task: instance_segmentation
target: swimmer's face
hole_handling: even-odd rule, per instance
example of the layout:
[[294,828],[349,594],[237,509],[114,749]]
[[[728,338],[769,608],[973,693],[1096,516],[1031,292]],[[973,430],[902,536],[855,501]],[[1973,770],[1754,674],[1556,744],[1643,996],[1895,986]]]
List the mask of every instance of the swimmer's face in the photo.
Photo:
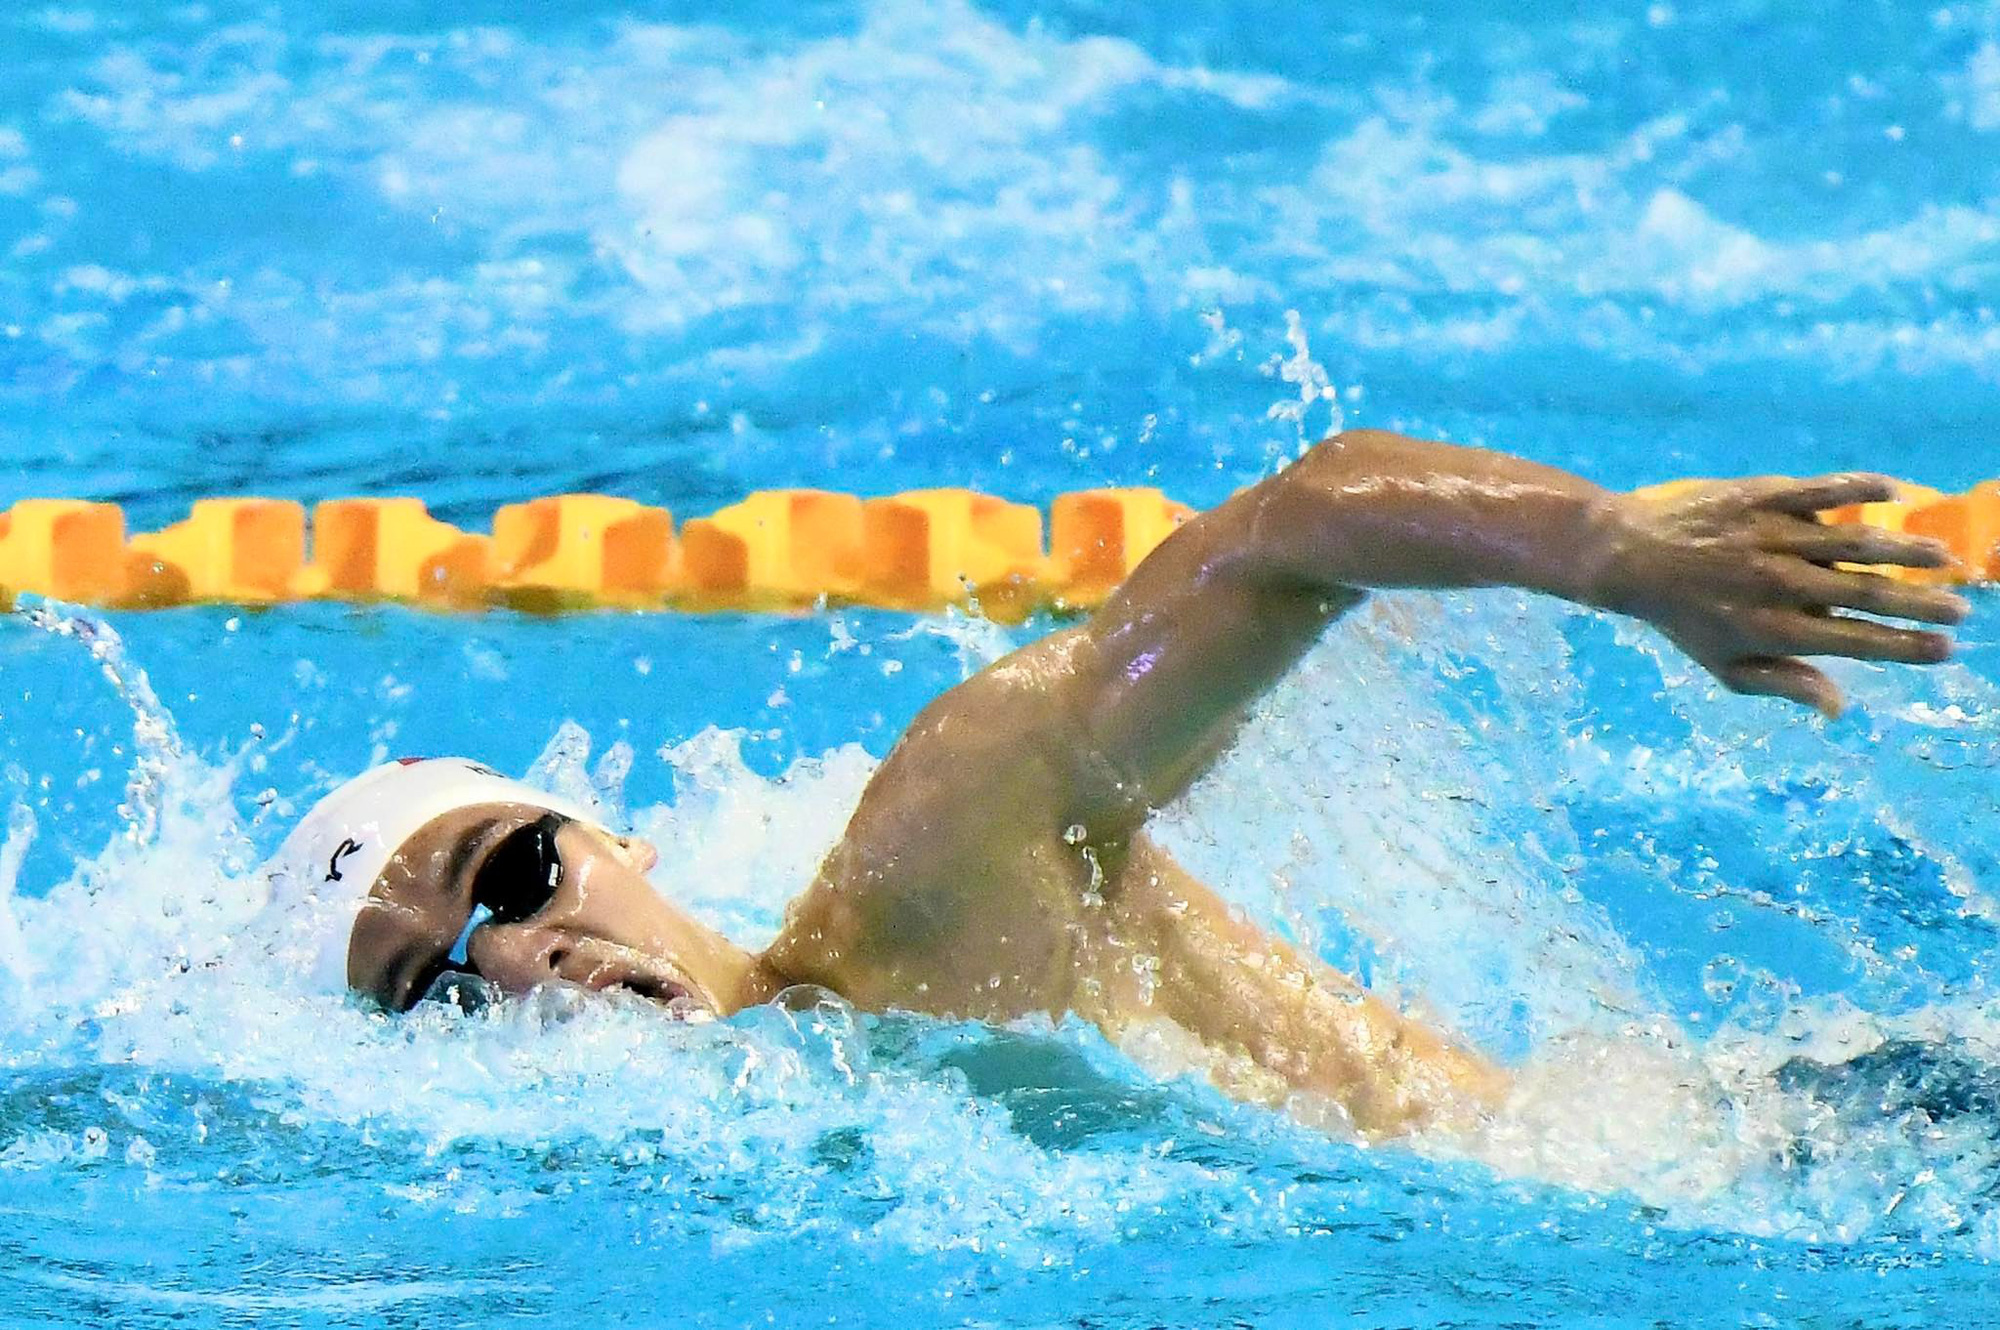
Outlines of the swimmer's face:
[[553,850],[560,863],[559,881],[551,895],[542,883],[494,884],[493,873],[521,859],[519,854],[494,857],[508,837],[545,818],[544,810],[520,803],[473,805],[435,818],[407,840],[380,875],[353,929],[348,956],[349,986],[395,1011],[408,1010],[443,971],[474,910],[474,881],[487,869],[486,889],[522,890],[532,902],[547,894],[546,904],[516,921],[489,920],[472,931],[465,952],[470,968],[503,992],[518,993],[555,982],[597,991],[622,989],[678,1009],[696,1008],[725,1015],[732,1010],[731,966],[741,952],[667,902],[643,876],[658,860],[653,846],[582,822],[562,821],[553,834]]

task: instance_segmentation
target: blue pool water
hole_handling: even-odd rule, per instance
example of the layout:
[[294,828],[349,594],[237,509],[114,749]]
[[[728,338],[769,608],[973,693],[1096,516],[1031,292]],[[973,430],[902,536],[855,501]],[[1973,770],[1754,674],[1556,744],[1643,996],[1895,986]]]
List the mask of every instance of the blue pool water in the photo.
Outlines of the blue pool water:
[[[789,619],[440,617],[329,607],[95,618],[33,603],[0,626],[0,1317],[9,1325],[1951,1326],[1988,1324],[2000,1231],[2000,999],[1988,960],[2000,915],[2000,598],[1982,592],[1959,660],[1935,671],[1843,667],[1857,708],[1836,724],[1718,692],[1648,632],[1523,596],[1385,597],[1338,627],[1207,782],[1162,817],[1162,836],[1245,909],[1477,1038],[1520,1070],[1520,1095],[1479,1138],[1367,1150],[1138,1067],[1090,1032],[767,1008],[705,1027],[561,995],[394,1021],[288,988],[230,950],[286,817],[339,777],[396,752],[466,751],[590,796],[662,845],[658,883],[749,943],[768,937],[900,727],[928,697],[1036,630],[858,612]],[[2000,6],[1736,3],[1555,7],[1043,3],[543,6],[211,3],[12,6],[0,20],[0,503],[42,494],[117,500],[146,528],[208,493],[415,494],[467,525],[522,496],[595,487],[697,514],[763,485],[974,486],[1031,501],[1084,485],[1150,482],[1210,504],[1343,422],[1503,446],[1619,486],[1679,475],[1872,466],[1945,487],[2000,475]]]

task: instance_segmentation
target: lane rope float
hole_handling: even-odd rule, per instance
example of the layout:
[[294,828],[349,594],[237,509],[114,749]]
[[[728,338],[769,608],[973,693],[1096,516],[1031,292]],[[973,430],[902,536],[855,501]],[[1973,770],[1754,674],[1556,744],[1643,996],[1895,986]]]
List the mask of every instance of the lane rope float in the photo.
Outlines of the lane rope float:
[[[207,498],[194,502],[187,518],[158,531],[129,534],[119,505],[68,499],[22,499],[0,517],[0,593],[28,592],[108,608],[154,608],[196,603],[267,605],[306,601],[393,602],[466,611],[498,605],[547,614],[594,608],[788,611],[828,602],[923,612],[976,603],[990,617],[1017,620],[1038,609],[1086,609],[1095,605],[1195,509],[1151,487],[1084,489],[1058,496],[1047,511],[967,489],[923,489],[873,499],[814,489],[765,490],[676,528],[669,510],[606,494],[563,494],[503,506],[486,534],[439,521],[414,497],[329,499],[307,510],[295,500],[253,497]],[[2000,481],[1988,481],[1958,495],[1904,483],[1893,500],[1836,510],[1828,518],[1936,537],[1951,547],[1955,561],[1943,570],[1891,569],[1899,578],[1960,584],[2000,581]],[[1695,481],[1674,481],[1648,489],[1668,491]]]

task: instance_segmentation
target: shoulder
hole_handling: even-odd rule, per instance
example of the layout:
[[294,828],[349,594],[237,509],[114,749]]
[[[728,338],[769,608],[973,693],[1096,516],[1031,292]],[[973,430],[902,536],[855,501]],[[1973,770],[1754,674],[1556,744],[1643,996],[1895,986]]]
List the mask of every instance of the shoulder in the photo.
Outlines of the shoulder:
[[940,742],[989,747],[1018,741],[1023,730],[1060,721],[1068,703],[1069,686],[1091,644],[1084,629],[1076,628],[1053,633],[1017,650],[939,695],[918,714],[898,745],[898,752]]
[[[949,798],[958,793],[989,798],[1002,794],[1021,795],[1029,792],[996,788],[997,783],[1019,780],[1033,772],[1044,778],[1059,775],[1067,766],[1073,727],[1071,683],[1079,654],[1089,649],[1080,629],[1052,634],[1018,650],[937,697],[916,715],[887,758],[876,779],[923,775],[932,797]],[[1035,793],[1051,793],[1045,785]]]
[[1089,746],[1076,716],[1072,680],[1089,643],[1080,629],[1054,633],[1013,653],[937,697],[915,717],[870,782],[847,830],[847,850],[929,858],[962,852],[968,835],[986,852],[1061,835],[1090,778]]

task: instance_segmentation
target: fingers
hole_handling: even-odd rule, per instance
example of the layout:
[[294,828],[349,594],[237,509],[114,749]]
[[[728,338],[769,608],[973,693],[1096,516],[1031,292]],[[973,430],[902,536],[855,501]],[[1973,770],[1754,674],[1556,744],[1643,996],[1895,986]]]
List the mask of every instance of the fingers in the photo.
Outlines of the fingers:
[[1970,611],[1970,602],[1945,589],[1903,583],[1877,573],[1835,570],[1796,560],[1772,573],[1797,603],[1804,607],[1850,609],[1883,616],[1950,625],[1960,623]]
[[1862,619],[1797,611],[1768,611],[1758,615],[1749,636],[1752,649],[1762,656],[1843,656],[1848,658],[1911,664],[1935,664],[1951,657],[1951,638],[1941,633],[1902,629]]
[[1807,516],[1824,509],[1893,499],[1897,493],[1897,482],[1890,477],[1871,473],[1836,473],[1813,478],[1765,477],[1742,482],[1746,507]]
[[1953,560],[1949,547],[1941,540],[1855,524],[1823,525],[1810,521],[1774,515],[1761,543],[1768,549],[1822,564],[1845,563],[1941,569]]
[[1751,657],[1732,662],[1716,671],[1718,678],[1733,691],[1745,694],[1780,697],[1814,708],[1831,719],[1840,715],[1844,705],[1844,697],[1839,687],[1824,673],[1800,660],[1787,657]]

